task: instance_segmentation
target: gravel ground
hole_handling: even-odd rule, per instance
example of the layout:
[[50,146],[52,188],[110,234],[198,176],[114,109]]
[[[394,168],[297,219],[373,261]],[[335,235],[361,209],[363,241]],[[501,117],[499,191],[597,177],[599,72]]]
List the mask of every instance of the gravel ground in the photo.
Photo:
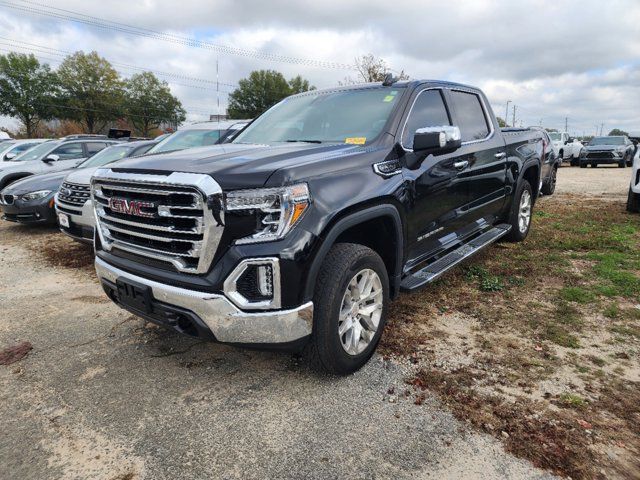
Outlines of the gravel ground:
[[587,195],[598,198],[605,199],[617,199],[621,197],[626,198],[631,177],[631,168],[626,168],[622,169],[617,166],[602,165],[596,168],[587,167],[583,168],[563,166],[559,169],[556,194],[570,194]]
[[[83,478],[115,480],[182,478],[479,478],[551,478],[547,474],[505,453],[497,440],[467,429],[430,396],[420,405],[414,404],[414,393],[403,395],[412,367],[375,358],[357,374],[342,378],[323,377],[310,372],[291,355],[237,349],[194,340],[148,325],[108,302],[90,270],[48,266],[38,253],[38,246],[59,242],[62,248],[72,245],[53,230],[42,231],[4,223],[0,226],[0,348],[30,341],[34,349],[18,363],[0,367],[0,478]],[[559,175],[558,193],[609,192],[622,196],[630,169],[586,170],[563,168]]]

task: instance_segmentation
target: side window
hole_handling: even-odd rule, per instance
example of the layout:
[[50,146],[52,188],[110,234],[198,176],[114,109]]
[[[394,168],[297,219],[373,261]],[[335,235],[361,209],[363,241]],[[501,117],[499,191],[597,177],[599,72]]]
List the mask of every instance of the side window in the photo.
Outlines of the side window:
[[84,156],[84,152],[81,143],[68,143],[70,144],[65,144],[58,147],[51,153],[59,156],[61,160],[69,160],[83,158]]
[[456,120],[460,129],[463,142],[484,139],[489,133],[489,126],[479,98],[476,94],[452,90],[451,97],[455,111]]
[[106,147],[106,144],[101,142],[92,142],[90,143],[86,143],[87,152],[88,156],[91,156],[100,151]]
[[434,126],[451,125],[441,92],[440,90],[425,90],[419,94],[413,106],[406,123],[402,135],[402,145],[406,148],[413,149],[413,138],[416,131],[421,128]]

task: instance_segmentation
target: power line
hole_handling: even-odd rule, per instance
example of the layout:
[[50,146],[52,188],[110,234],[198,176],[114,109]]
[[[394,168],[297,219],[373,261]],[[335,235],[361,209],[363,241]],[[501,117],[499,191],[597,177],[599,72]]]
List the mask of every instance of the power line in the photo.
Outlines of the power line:
[[39,15],[83,24],[94,27],[168,42],[198,48],[214,51],[225,54],[248,57],[270,61],[295,64],[321,68],[351,70],[355,69],[354,65],[313,59],[309,59],[244,49],[217,44],[192,38],[158,31],[103,19],[73,11],[50,6],[37,2],[26,0],[18,0],[27,6],[6,1],[0,1],[0,5],[16,10]]
[[[158,75],[163,76],[177,78],[183,80],[192,81],[202,83],[207,83],[213,85],[217,85],[217,81],[202,78],[167,72],[120,62],[116,62],[108,60],[112,65],[142,71],[150,71]],[[12,38],[0,36],[1,39],[18,44],[29,46],[27,47],[20,47],[28,50],[32,48],[44,52],[42,53],[64,56],[72,55],[74,52],[67,51],[22,41],[13,39]],[[227,86],[236,88],[239,85],[220,81],[219,85]],[[5,42],[0,42],[5,44]]]

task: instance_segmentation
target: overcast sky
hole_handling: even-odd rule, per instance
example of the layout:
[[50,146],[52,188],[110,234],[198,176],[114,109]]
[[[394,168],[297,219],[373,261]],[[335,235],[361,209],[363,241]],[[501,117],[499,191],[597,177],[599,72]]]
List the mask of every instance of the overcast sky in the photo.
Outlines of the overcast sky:
[[[164,77],[189,113],[188,120],[198,120],[218,111],[215,81],[218,61],[220,86],[220,103],[223,112],[229,90],[252,70],[269,68],[281,71],[288,78],[300,74],[318,88],[329,87],[356,73],[348,69],[355,57],[369,53],[384,58],[394,70],[404,69],[412,78],[446,79],[479,86],[486,92],[497,115],[504,116],[507,99],[516,104],[517,123],[563,129],[566,116],[571,134],[592,133],[603,122],[605,134],[614,127],[640,132],[640,0],[553,1],[547,0],[490,1],[372,0],[335,0],[313,1],[293,0],[123,1],[59,0],[50,3],[43,0],[0,0],[0,54],[12,50],[32,53],[55,68],[66,52],[94,50],[115,64],[124,77],[139,71],[131,67],[145,68],[191,78]],[[122,26],[106,29],[93,26],[100,18],[144,29],[153,38],[131,35]],[[69,21],[70,12],[82,13],[89,24]],[[12,120],[0,117],[0,126],[17,126]],[[236,48],[236,53],[222,52],[214,45]],[[184,38],[202,41],[200,49]],[[149,31],[163,32],[162,38]]]

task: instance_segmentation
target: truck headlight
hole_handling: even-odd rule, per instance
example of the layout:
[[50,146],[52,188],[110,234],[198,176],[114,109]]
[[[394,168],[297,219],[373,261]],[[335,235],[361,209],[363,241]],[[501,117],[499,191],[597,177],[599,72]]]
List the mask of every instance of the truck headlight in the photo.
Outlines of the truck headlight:
[[51,193],[51,190],[40,190],[38,191],[30,192],[26,194],[21,195],[21,199],[26,201],[30,201],[39,199],[43,198],[47,196]]
[[240,190],[231,192],[226,195],[226,210],[230,212],[236,211],[257,214],[257,231],[252,235],[239,239],[235,243],[242,244],[271,241],[283,238],[303,216],[311,202],[311,198],[306,184],[298,184],[280,188],[270,188],[250,190]]

